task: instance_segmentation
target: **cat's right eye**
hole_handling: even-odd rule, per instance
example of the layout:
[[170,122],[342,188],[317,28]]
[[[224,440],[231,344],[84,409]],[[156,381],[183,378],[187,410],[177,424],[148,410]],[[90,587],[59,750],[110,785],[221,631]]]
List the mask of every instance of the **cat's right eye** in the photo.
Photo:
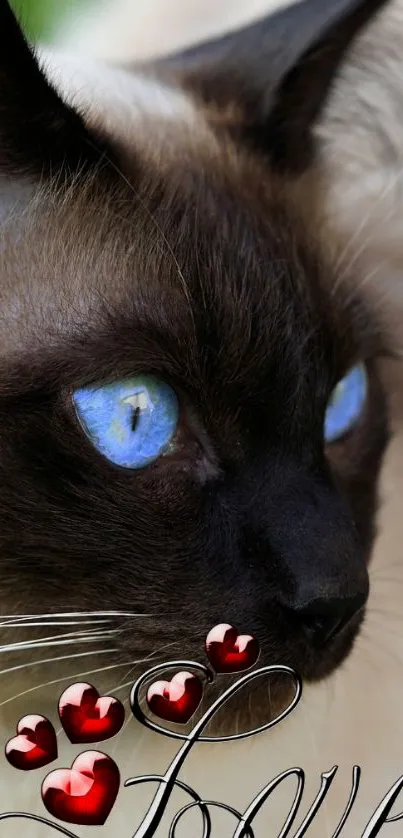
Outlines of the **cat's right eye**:
[[367,373],[364,364],[358,364],[352,368],[344,378],[338,383],[331,396],[326,412],[324,430],[325,442],[330,443],[335,442],[349,432],[358,421],[362,413],[367,397]]
[[175,437],[178,429],[180,412],[178,400],[174,391],[168,384],[150,376],[138,376],[109,384],[85,387],[77,390],[73,393],[73,402],[76,414],[84,431],[96,449],[113,464],[129,469],[140,469],[175,450]]

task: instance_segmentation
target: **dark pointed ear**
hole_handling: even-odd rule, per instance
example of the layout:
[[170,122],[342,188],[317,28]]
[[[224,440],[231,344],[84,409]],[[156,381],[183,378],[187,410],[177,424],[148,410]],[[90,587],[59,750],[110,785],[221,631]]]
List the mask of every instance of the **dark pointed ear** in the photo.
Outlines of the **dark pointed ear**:
[[71,108],[64,104],[45,78],[39,67],[33,52],[28,45],[7,0],[0,0],[0,172],[41,173],[47,170],[54,172],[60,167],[76,170],[94,159],[96,155],[83,121]]
[[308,164],[312,151],[311,129],[323,107],[343,57],[355,37],[389,0],[301,0],[250,26],[209,43],[194,47],[178,56],[168,59],[168,65],[174,73],[179,73],[185,85],[197,93],[206,105],[221,112],[221,121],[227,119],[229,126],[270,157],[277,166],[293,170],[302,170]]

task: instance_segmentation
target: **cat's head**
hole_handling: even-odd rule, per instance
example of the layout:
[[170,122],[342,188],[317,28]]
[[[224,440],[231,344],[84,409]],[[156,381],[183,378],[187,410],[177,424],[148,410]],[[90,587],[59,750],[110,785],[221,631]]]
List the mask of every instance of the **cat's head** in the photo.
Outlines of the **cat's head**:
[[[2,225],[0,244],[0,583],[2,610],[12,613],[107,610],[138,613],[114,641],[129,662],[169,648],[169,656],[199,656],[204,635],[216,623],[229,622],[259,637],[264,662],[289,664],[311,679],[328,674],[348,653],[362,617],[368,591],[367,565],[374,535],[378,474],[387,434],[385,403],[375,361],[383,350],[378,324],[361,297],[354,261],[320,224],[321,183],[311,131],[352,38],[385,3],[379,0],[307,0],[239,32],[137,73],[85,68],[66,93],[68,105],[48,83],[24,40],[6,1],[0,1],[0,174]],[[62,69],[54,84],[64,86]]]

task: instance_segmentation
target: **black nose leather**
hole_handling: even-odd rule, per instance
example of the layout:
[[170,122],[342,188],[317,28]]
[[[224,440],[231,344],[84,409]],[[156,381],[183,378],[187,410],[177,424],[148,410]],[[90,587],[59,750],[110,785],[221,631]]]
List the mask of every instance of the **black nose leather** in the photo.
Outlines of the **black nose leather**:
[[308,639],[316,646],[322,646],[334,639],[361,610],[366,603],[366,595],[363,593],[354,597],[345,599],[318,599],[301,609],[296,610],[295,613]]

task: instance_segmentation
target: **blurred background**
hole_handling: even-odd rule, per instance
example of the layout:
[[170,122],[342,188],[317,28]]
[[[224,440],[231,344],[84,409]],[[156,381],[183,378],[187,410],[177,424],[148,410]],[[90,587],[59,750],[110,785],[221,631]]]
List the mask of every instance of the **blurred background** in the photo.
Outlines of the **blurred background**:
[[97,0],[10,0],[11,3],[29,38],[50,42],[57,38],[61,27],[69,26],[72,21],[96,5],[103,5]]
[[9,0],[15,11],[29,39],[47,44],[54,43],[80,53],[122,62],[145,59],[187,46],[195,41],[216,36],[219,32],[245,24],[272,9],[287,5],[292,0],[215,0]]

